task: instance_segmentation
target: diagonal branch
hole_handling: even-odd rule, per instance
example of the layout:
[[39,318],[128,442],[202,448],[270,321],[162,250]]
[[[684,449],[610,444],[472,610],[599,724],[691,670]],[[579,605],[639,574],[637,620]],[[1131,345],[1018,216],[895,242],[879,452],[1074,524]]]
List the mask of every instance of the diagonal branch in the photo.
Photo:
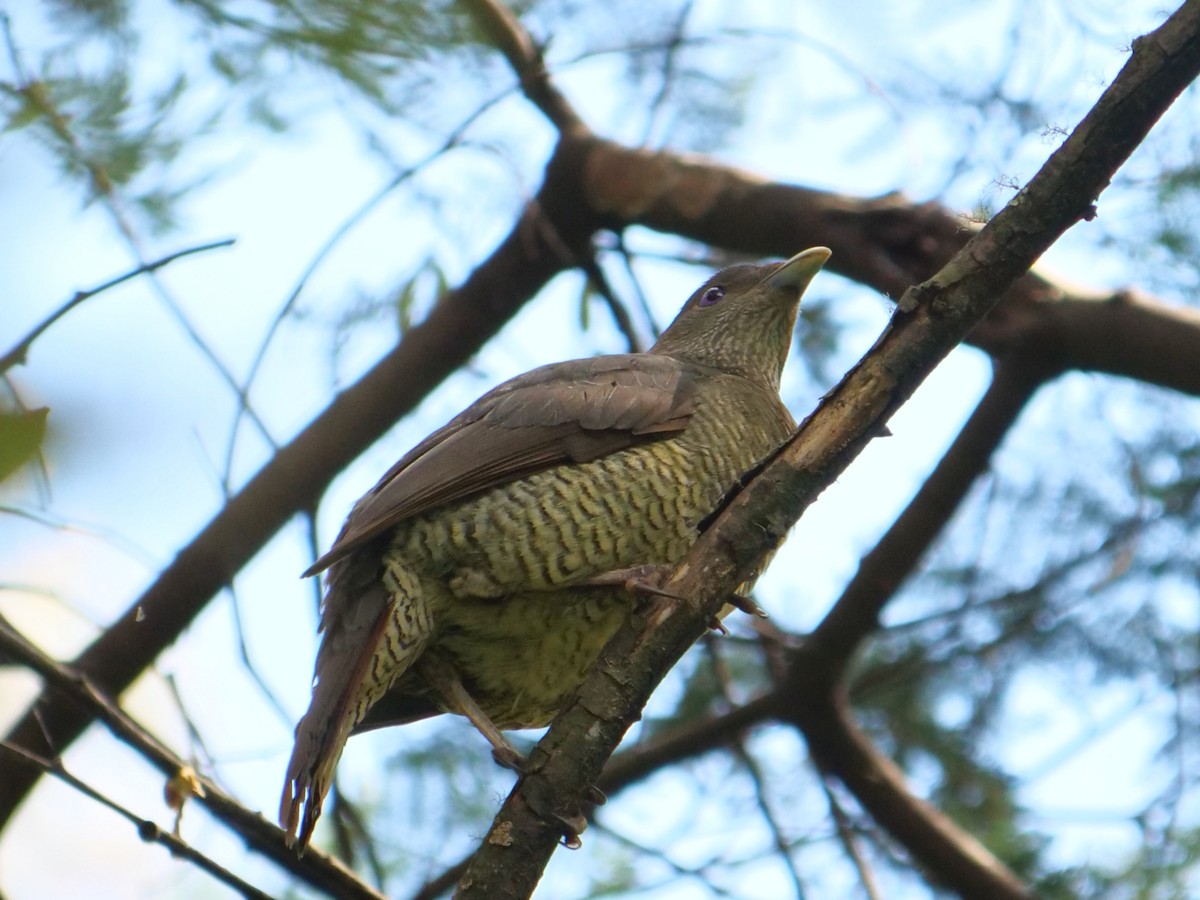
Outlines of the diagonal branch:
[[[858,570],[828,613],[806,641],[806,653],[820,653],[829,682],[839,680],[862,642],[879,627],[879,617],[884,607],[914,571],[978,478],[988,470],[992,457],[1034,393],[1044,383],[1058,373],[1033,359],[1018,357],[997,361],[992,383],[953,443],[902,513],[860,563]],[[806,692],[805,682],[794,672],[789,673],[790,690]]]
[[569,134],[580,135],[587,133],[588,129],[581,118],[550,78],[544,64],[541,50],[513,13],[500,0],[459,0],[488,39],[503,55],[517,76],[524,94],[564,136]]
[[[17,631],[7,620],[0,616],[0,654],[29,668],[69,699],[105,725],[114,736],[138,752],[167,778],[173,778],[187,766],[186,762],[147,731],[83,676],[49,658]],[[280,829],[260,815],[247,809],[210,780],[197,778],[201,788],[196,801],[204,805],[212,815],[238,834],[247,845],[310,884],[335,896],[363,900],[379,900],[380,895],[334,859],[318,852],[297,856],[285,848]],[[16,773],[28,768],[59,774],[60,766],[50,759],[48,767],[41,763],[42,756],[13,741],[4,742],[12,753],[20,754],[35,765],[17,767]]]
[[[1189,0],[1158,31],[1136,41],[1130,60],[1082,122],[1024,189],[931,280],[904,293],[893,321],[869,353],[824,400],[764,470],[724,510],[691,551],[668,587],[693,602],[635,614],[610,642],[594,670],[533,752],[529,769],[505,803],[460,882],[457,897],[517,898],[530,896],[563,832],[562,822],[582,809],[585,793],[663,675],[705,630],[707,621],[783,537],[802,512],[855,457],[942,358],[986,315],[997,299],[1070,226],[1094,213],[1093,203],[1119,167],[1178,95],[1200,72],[1200,0]],[[967,873],[939,871],[957,890],[975,897],[1022,897],[1028,894],[1012,874],[990,858],[979,859]],[[833,703],[836,695],[827,691],[822,702]]]
[[[937,807],[909,793],[902,770],[889,758],[878,750],[856,725],[842,690],[809,690],[801,700],[785,709],[789,720],[805,733],[816,764],[841,780],[878,824],[900,840],[914,859],[930,872],[934,881],[947,885],[963,896],[980,900],[1015,900],[1034,896],[1009,870],[976,839],[966,834]],[[819,659],[806,670],[821,669]]]
[[194,254],[231,246],[235,239],[225,239],[184,249],[139,266],[96,287],[78,291],[67,301],[37,325],[0,358],[0,375],[15,365],[24,363],[31,345],[39,336],[70,311],[88,299],[143,274],[153,272],[181,258]]
[[[575,264],[569,254],[594,227],[587,211],[562,200],[559,179],[575,180],[569,154],[551,159],[543,192],[496,250],[458,289],[446,296],[421,324],[409,330],[400,343],[271,459],[173,561],[119,619],[75,660],[73,666],[109,695],[117,696],[179,636],[206,605],[296,512],[314,508],[328,482],[448,375],[460,366],[557,273]],[[87,710],[54,698],[51,694],[38,700],[39,716],[27,713],[8,735],[11,742],[53,755],[79,736],[93,718]],[[35,771],[24,768],[0,778],[0,827],[5,823],[38,778]]]
[[174,856],[188,861],[248,900],[271,900],[271,896],[259,890],[184,841],[178,835],[162,830],[154,821],[142,818],[69,772],[59,759],[48,759],[16,746],[0,741],[0,752],[24,764],[57,778],[69,786],[121,816],[134,825],[143,842],[161,844]]

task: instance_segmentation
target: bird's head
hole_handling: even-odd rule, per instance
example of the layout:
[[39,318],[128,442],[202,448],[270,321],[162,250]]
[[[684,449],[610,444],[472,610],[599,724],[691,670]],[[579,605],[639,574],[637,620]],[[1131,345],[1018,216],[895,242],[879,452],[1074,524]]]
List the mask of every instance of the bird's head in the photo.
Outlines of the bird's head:
[[716,273],[691,296],[668,328],[662,334],[650,352],[706,365],[761,381],[777,388],[790,345],[800,299],[808,285],[831,255],[828,248],[816,247],[802,251],[784,262],[759,266],[743,264],[728,267]]

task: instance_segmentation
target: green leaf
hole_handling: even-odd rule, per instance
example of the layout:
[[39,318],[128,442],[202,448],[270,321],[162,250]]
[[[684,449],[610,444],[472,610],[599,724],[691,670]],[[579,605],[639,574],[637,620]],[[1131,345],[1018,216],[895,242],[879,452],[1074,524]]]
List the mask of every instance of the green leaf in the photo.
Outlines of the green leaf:
[[32,411],[0,414],[0,482],[5,480],[27,462],[36,456],[45,437],[48,408],[41,408]]

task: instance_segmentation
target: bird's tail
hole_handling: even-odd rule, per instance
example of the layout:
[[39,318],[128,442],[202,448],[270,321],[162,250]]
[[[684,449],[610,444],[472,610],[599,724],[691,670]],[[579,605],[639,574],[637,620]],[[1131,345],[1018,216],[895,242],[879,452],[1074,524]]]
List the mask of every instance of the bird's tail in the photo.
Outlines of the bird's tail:
[[352,597],[342,597],[338,583],[331,584],[323,624],[325,632],[317,658],[312,698],[309,709],[297,725],[293,752],[287,770],[279,815],[289,848],[298,844],[301,852],[310,840],[333,777],[334,770],[353,727],[418,656],[429,633],[423,616],[418,623],[412,614],[414,592],[394,592],[395,578],[386,578],[389,588],[379,581]]
[[344,628],[338,629],[343,634],[327,634],[318,657],[310,707],[296,727],[293,752],[288,766],[279,814],[289,848],[298,838],[301,851],[308,844],[325,797],[332,783],[333,773],[356,718],[358,691],[374,655],[373,650],[389,616],[389,609],[377,615],[369,634],[357,647],[351,646]]

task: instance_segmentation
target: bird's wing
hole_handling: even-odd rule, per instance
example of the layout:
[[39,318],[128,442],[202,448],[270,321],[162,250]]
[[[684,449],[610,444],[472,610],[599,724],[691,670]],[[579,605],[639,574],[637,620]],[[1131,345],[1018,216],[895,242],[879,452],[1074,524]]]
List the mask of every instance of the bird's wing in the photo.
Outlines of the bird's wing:
[[665,356],[639,354],[609,356],[553,364],[528,372],[493,389],[399,460],[355,506],[335,544],[304,575],[316,574],[405,519],[557,465],[590,461],[637,444],[667,438],[685,429],[696,406],[696,379],[678,360]]

